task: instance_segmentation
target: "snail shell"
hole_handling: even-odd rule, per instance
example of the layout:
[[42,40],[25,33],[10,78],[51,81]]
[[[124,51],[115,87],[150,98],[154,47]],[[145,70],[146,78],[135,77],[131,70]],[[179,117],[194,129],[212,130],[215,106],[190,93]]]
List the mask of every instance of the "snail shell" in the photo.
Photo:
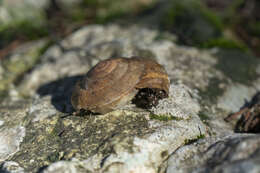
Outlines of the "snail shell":
[[161,65],[154,61],[149,59],[144,59],[138,58],[132,57],[134,58],[120,58],[108,59],[100,62],[89,71],[83,79],[79,80],[76,84],[74,89],[72,93],[71,102],[73,106],[76,110],[84,109],[99,113],[106,113],[121,107],[126,104],[134,98],[138,93],[142,89],[146,88],[155,89],[156,92],[159,91],[163,93],[162,98],[168,96],[169,88],[169,79],[167,73]]

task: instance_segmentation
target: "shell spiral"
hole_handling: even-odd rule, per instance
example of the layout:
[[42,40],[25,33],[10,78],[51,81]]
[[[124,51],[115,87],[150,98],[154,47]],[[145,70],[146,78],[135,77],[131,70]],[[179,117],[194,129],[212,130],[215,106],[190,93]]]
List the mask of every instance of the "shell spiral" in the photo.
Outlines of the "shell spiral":
[[169,81],[168,76],[163,68],[159,64],[154,61],[150,60],[145,60],[138,58],[116,58],[114,59],[108,59],[100,62],[96,65],[87,73],[83,79],[77,82],[72,94],[71,101],[72,105],[76,110],[85,109],[94,112],[102,113],[106,113],[122,106],[134,98],[140,88],[158,88],[164,90],[168,95]]

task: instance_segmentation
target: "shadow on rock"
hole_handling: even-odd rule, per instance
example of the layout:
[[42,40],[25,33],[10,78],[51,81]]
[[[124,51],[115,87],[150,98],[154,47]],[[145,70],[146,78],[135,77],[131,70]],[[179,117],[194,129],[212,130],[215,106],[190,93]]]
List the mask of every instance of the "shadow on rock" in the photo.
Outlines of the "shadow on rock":
[[41,86],[37,89],[37,93],[42,97],[43,96],[51,95],[51,102],[58,111],[65,113],[72,113],[74,110],[71,104],[71,102],[70,100],[73,88],[76,82],[84,76],[82,75],[77,75],[79,76],[74,76],[62,78],[43,85]]

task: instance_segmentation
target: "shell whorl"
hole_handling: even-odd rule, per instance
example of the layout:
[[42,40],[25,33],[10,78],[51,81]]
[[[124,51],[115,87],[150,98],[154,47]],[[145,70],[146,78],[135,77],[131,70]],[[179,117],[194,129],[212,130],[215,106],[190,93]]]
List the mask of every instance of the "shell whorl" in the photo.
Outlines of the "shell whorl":
[[100,62],[91,69],[85,76],[82,80],[78,81],[73,92],[71,99],[72,106],[76,109],[86,109],[94,112],[105,113],[115,109],[125,104],[133,99],[140,89],[145,88],[149,88],[163,90],[165,91],[166,95],[168,95],[169,83],[168,75],[161,65],[154,61],[153,60],[137,58],[116,58],[105,60]]
[[85,88],[91,89],[94,92],[105,88],[109,88],[113,89],[115,84],[118,83],[121,78],[123,78],[127,71],[129,67],[129,65],[127,61],[125,61],[125,59],[118,58],[116,59],[110,59],[103,61],[102,61],[95,66],[87,73],[85,79],[84,77]]
[[110,73],[116,68],[118,64],[118,60],[114,59],[116,60],[106,60],[102,61],[95,66],[89,71],[87,75],[90,76],[95,75],[96,78],[102,78],[106,76]]
[[[100,112],[104,112],[107,110],[99,110],[106,107],[111,109],[120,106],[132,98],[127,97],[133,97],[137,92],[135,86],[139,81],[144,69],[143,64],[129,59],[123,58],[116,58],[102,61],[92,68],[86,75],[80,83],[76,84],[80,87],[80,94],[76,94],[79,90],[77,88],[74,95],[77,95],[73,101],[72,99],[72,104],[77,106],[81,108],[88,109],[97,113],[96,109]],[[75,99],[78,99],[77,102]]]

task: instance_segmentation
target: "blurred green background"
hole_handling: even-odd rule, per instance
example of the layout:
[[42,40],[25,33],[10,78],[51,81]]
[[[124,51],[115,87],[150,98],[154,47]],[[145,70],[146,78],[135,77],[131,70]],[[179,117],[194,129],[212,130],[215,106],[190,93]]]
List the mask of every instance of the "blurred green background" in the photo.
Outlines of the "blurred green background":
[[[102,24],[117,23],[124,27],[135,24],[150,28],[173,33],[178,37],[172,41],[182,45],[194,46],[203,49],[208,48],[218,47],[226,49],[237,49],[260,57],[260,0],[42,0],[38,1],[34,0],[0,0],[0,59],[5,57],[9,52],[22,43],[47,37],[55,42],[60,40],[78,28],[92,24]],[[157,38],[160,39],[169,39],[165,34]]]

